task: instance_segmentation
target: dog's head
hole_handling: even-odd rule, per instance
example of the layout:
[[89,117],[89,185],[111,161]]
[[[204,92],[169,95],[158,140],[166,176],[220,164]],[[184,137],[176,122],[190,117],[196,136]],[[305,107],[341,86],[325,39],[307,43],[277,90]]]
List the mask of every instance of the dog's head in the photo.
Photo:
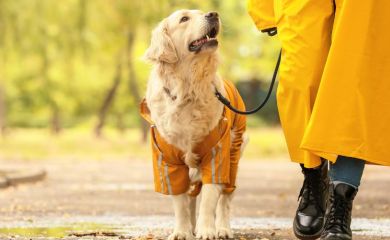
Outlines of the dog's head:
[[153,30],[151,44],[147,50],[145,55],[145,59],[154,62],[176,63],[179,59],[190,58],[194,58],[200,55],[207,54],[211,54],[215,52],[218,46],[217,36],[220,28],[220,20],[217,12],[212,12],[204,13],[198,10],[180,10],[175,12],[158,24],[159,25]]

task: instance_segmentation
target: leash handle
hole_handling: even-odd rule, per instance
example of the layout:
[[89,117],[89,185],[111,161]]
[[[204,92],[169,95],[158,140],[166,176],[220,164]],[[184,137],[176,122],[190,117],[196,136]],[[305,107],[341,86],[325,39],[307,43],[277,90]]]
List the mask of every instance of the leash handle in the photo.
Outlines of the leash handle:
[[216,88],[215,93],[215,95],[219,101],[227,107],[232,111],[238,114],[244,115],[248,115],[253,114],[257,112],[265,106],[265,105],[268,101],[271,95],[276,79],[280,64],[281,60],[281,56],[282,50],[280,50],[276,65],[273,74],[269,89],[266,97],[263,101],[259,106],[252,110],[246,111],[241,111],[233,107],[228,99],[223,96]]

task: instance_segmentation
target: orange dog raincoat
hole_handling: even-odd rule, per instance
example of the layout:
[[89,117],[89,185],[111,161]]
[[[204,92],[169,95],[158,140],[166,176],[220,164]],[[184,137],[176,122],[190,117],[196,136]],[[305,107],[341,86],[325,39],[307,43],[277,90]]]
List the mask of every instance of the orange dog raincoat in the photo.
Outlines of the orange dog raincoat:
[[[155,191],[165,194],[172,195],[182,194],[188,192],[193,196],[198,195],[202,184],[210,184],[212,183],[225,185],[224,193],[232,193],[235,188],[235,184],[243,139],[243,134],[246,128],[246,117],[241,115],[235,114],[225,107],[223,115],[218,125],[210,132],[208,136],[193,149],[194,153],[198,155],[200,159],[200,167],[202,174],[202,178],[201,183],[196,183],[190,187],[189,170],[188,166],[184,162],[183,153],[178,149],[172,145],[168,144],[161,136],[150,118],[150,113],[144,98],[140,106],[141,116],[151,124],[151,140],[153,160],[153,171],[154,175]],[[224,81],[224,85],[228,98],[233,106],[241,110],[245,110],[245,106],[242,99],[237,90],[232,83],[228,81]],[[233,142],[231,139],[231,131],[235,132]]]

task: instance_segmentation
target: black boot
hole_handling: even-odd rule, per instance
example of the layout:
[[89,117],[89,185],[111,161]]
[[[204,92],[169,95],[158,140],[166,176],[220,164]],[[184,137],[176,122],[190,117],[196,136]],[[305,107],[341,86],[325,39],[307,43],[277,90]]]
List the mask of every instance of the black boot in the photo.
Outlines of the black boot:
[[309,169],[302,167],[302,171],[304,175],[304,182],[299,195],[299,205],[295,217],[293,226],[294,232],[297,238],[307,240],[315,239],[319,238],[322,232],[325,220],[324,219],[329,189],[329,184],[327,172],[327,162],[324,162],[319,168],[313,169]]
[[352,232],[350,227],[351,223],[352,204],[358,190],[350,185],[340,183],[335,186],[331,185],[331,191],[330,204],[326,219],[324,230],[321,236],[322,240],[352,240]]

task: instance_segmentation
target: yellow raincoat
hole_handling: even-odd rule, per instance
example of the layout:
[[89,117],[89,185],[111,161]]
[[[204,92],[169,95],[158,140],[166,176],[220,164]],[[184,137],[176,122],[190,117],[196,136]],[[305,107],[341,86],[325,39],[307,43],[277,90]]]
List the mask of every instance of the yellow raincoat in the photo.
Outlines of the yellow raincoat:
[[[153,162],[153,171],[154,175],[155,191],[165,194],[172,195],[182,194],[187,192],[192,196],[198,195],[201,189],[201,185],[215,183],[225,185],[224,192],[228,194],[234,192],[238,168],[238,164],[241,153],[241,146],[243,142],[243,137],[246,127],[246,116],[235,114],[225,107],[223,116],[218,124],[193,150],[200,160],[200,167],[202,174],[202,179],[200,183],[194,183],[190,189],[189,169],[184,162],[184,154],[176,147],[168,143],[162,138],[150,117],[150,112],[144,99],[140,106],[140,112],[143,118],[151,124],[151,139]],[[237,90],[232,83],[228,81],[224,81],[224,85],[227,97],[234,107],[242,111],[246,110],[242,99]],[[231,139],[231,131],[234,131],[234,140]]]
[[390,95],[390,35],[390,0],[384,0],[275,0],[248,0],[248,10],[258,28],[262,30],[277,26],[279,37],[282,43],[282,58],[277,96],[279,112],[292,161],[302,163],[308,168],[320,165],[320,156],[335,163],[338,155],[359,158],[375,164],[390,165]]

